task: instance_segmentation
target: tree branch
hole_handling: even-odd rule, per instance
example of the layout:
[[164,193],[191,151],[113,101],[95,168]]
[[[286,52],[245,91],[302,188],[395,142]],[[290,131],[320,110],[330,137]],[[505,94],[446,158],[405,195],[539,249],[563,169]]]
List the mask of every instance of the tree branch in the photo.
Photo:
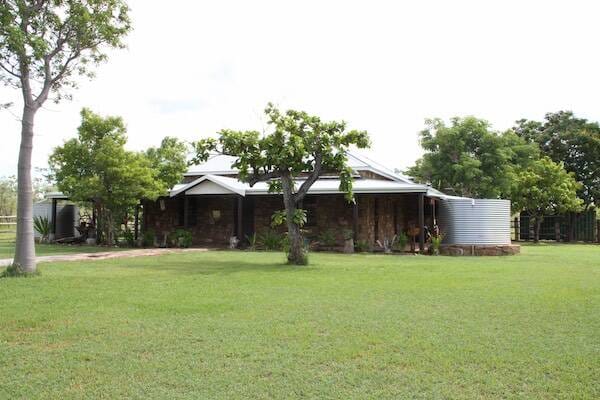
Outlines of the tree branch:
[[282,175],[281,171],[277,170],[276,171],[272,171],[267,173],[259,174],[254,174],[249,177],[248,182],[252,188],[256,183],[271,180],[269,179],[280,178]]
[[21,79],[21,75],[15,73],[13,69],[9,69],[8,67],[3,64],[5,63],[0,62],[0,68],[7,72],[9,74],[18,79]]
[[299,202],[303,199],[310,188],[316,181],[319,177],[322,170],[322,155],[320,152],[315,155],[315,164],[312,173],[308,177],[305,182],[301,185],[297,193],[293,197],[295,202]]

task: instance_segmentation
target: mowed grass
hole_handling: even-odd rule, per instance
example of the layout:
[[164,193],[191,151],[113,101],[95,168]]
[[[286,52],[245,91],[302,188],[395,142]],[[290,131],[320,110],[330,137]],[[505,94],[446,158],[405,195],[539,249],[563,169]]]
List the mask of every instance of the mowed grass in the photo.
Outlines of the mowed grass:
[[595,399],[600,397],[600,247],[592,245],[525,246],[522,255],[511,257],[453,257],[312,254],[310,267],[282,266],[283,254],[216,251],[80,263],[42,264],[40,278],[0,279],[0,399],[34,399],[129,398],[158,399],[287,399],[292,398],[369,399],[457,399],[536,398]]
[[[39,256],[56,255],[78,253],[92,253],[118,250],[118,248],[97,246],[79,245],[55,244],[36,244],[36,255]],[[0,259],[11,258],[14,256],[15,246],[15,234],[6,232],[7,233],[0,233]]]

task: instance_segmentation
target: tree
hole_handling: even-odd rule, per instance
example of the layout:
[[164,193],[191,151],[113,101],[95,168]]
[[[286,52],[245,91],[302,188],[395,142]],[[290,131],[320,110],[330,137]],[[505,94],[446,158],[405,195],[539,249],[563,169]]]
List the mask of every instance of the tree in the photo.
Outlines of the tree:
[[288,261],[293,264],[300,265],[307,263],[301,231],[301,227],[306,219],[306,213],[300,206],[309,189],[324,172],[337,173],[340,177],[340,190],[346,193],[347,200],[352,201],[352,171],[347,164],[346,150],[352,145],[362,148],[369,147],[369,137],[365,131],[346,130],[346,123],[337,121],[323,122],[320,118],[301,111],[288,110],[282,113],[270,103],[265,110],[269,126],[273,129],[270,133],[263,135],[255,131],[244,131],[222,130],[218,139],[208,138],[195,143],[196,156],[194,162],[206,161],[211,151],[238,157],[231,167],[239,169],[239,179],[252,185],[261,182],[269,182],[270,191],[282,193],[285,210],[281,213],[276,213],[274,219],[287,223],[289,244]]
[[23,102],[18,170],[17,234],[14,262],[24,273],[32,273],[36,271],[32,210],[32,197],[31,162],[35,115],[51,95],[56,103],[69,95],[69,89],[76,86],[75,77],[79,75],[92,76],[92,67],[106,59],[105,49],[123,47],[122,38],[131,29],[127,6],[123,0],[5,0],[0,3],[0,80],[4,84],[21,90]]
[[555,162],[564,164],[564,168],[569,172],[573,172],[576,180],[582,184],[577,194],[584,202],[586,206],[596,205],[600,204],[600,124],[580,118],[576,118],[571,111],[561,111],[546,114],[544,122],[520,119],[514,129],[517,134],[530,142],[539,146],[542,152]]
[[420,182],[428,183],[440,190],[462,196],[492,198],[509,195],[512,173],[517,167],[522,168],[537,158],[539,153],[536,147],[527,143],[510,131],[501,134],[492,130],[488,122],[474,117],[454,117],[449,126],[443,121],[439,119],[426,120],[426,128],[420,133],[421,145],[427,153],[406,172]]
[[539,241],[540,228],[543,216],[581,210],[582,200],[577,197],[577,191],[580,186],[576,181],[573,174],[565,171],[562,165],[554,162],[548,157],[544,156],[533,163],[526,169],[516,173],[511,187],[513,211],[525,211],[535,220],[534,231],[534,238],[535,242]]
[[98,238],[110,245],[115,241],[116,222],[124,220],[125,215],[137,205],[141,198],[154,199],[163,194],[167,189],[158,177],[158,172],[153,169],[145,154],[125,150],[126,139],[126,128],[120,117],[102,117],[84,108],[81,113],[82,121],[78,131],[78,137],[70,140],[55,149],[49,160],[50,169],[59,189],[73,200],[82,203],[92,201],[97,212],[100,228],[103,238]]
[[16,178],[13,176],[9,177],[4,177],[0,178],[0,216],[12,216],[16,211],[17,195],[17,191]]
[[188,148],[187,144],[173,137],[165,137],[162,141],[160,147],[156,148],[149,148],[146,152],[146,156],[149,160],[152,166],[157,172],[158,179],[162,182],[165,187],[170,189],[175,185],[181,182],[182,177],[187,169],[187,158]]

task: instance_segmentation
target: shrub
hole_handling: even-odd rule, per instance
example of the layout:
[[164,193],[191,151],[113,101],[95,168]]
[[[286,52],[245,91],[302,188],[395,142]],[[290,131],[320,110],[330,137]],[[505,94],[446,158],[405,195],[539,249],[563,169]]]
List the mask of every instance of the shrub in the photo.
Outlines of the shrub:
[[129,247],[135,247],[135,239],[134,232],[127,228],[122,232],[122,235],[125,245]]
[[410,240],[408,236],[405,232],[401,231],[397,236],[397,240],[395,244],[395,249],[400,251],[404,251],[409,241]]
[[156,236],[154,231],[152,230],[148,230],[143,233],[142,239],[142,243],[143,247],[153,247],[154,245]]
[[440,253],[441,246],[443,239],[444,236],[441,232],[437,234],[429,234],[429,236],[431,244],[431,251],[432,255],[439,255]]
[[328,247],[332,247],[336,245],[336,236],[334,231],[330,229],[324,231],[319,234],[317,239],[321,246]]
[[391,239],[387,237],[384,237],[382,241],[381,240],[377,240],[377,245],[383,249],[385,253],[391,253],[393,248],[395,245],[397,237],[395,234]]
[[248,250],[253,251],[257,250],[256,249],[258,237],[257,236],[255,232],[254,234],[250,235],[246,235],[246,238],[248,242]]
[[368,242],[359,240],[359,241],[356,242],[355,247],[357,252],[367,252],[370,250],[370,246]]
[[191,247],[192,243],[193,237],[191,232],[184,229],[178,229],[168,235],[167,240],[169,247],[174,247],[187,248]]
[[282,250],[283,240],[283,235],[271,230],[266,230],[258,236],[257,240],[260,246],[266,250]]
[[48,217],[44,216],[34,216],[33,221],[34,228],[41,236],[41,242],[45,242],[48,241],[51,230],[51,224],[49,221]]

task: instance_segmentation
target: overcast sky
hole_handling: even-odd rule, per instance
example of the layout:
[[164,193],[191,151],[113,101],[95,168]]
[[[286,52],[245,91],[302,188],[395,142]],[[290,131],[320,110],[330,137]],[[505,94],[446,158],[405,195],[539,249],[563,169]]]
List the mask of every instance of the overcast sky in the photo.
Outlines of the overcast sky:
[[[102,114],[121,115],[127,123],[130,149],[141,149],[158,144],[165,134],[188,140],[215,134],[220,128],[263,129],[262,111],[269,100],[284,108],[302,109],[329,119],[345,119],[352,128],[368,130],[374,143],[370,154],[389,167],[407,168],[421,155],[417,135],[427,117],[477,116],[488,120],[499,130],[510,128],[515,120],[522,117],[541,119],[546,112],[567,109],[590,119],[600,120],[598,97],[600,90],[600,2],[594,1],[347,1],[130,1],[134,30],[127,39],[128,49],[111,53],[109,61],[98,69],[94,81],[82,81],[71,102],[47,103],[36,119],[33,166],[45,168],[50,150],[76,134],[80,109],[84,106]],[[18,92],[1,88],[0,103],[17,100],[12,112],[0,111],[0,126],[3,141],[0,151],[0,175],[15,174],[20,134]]]

